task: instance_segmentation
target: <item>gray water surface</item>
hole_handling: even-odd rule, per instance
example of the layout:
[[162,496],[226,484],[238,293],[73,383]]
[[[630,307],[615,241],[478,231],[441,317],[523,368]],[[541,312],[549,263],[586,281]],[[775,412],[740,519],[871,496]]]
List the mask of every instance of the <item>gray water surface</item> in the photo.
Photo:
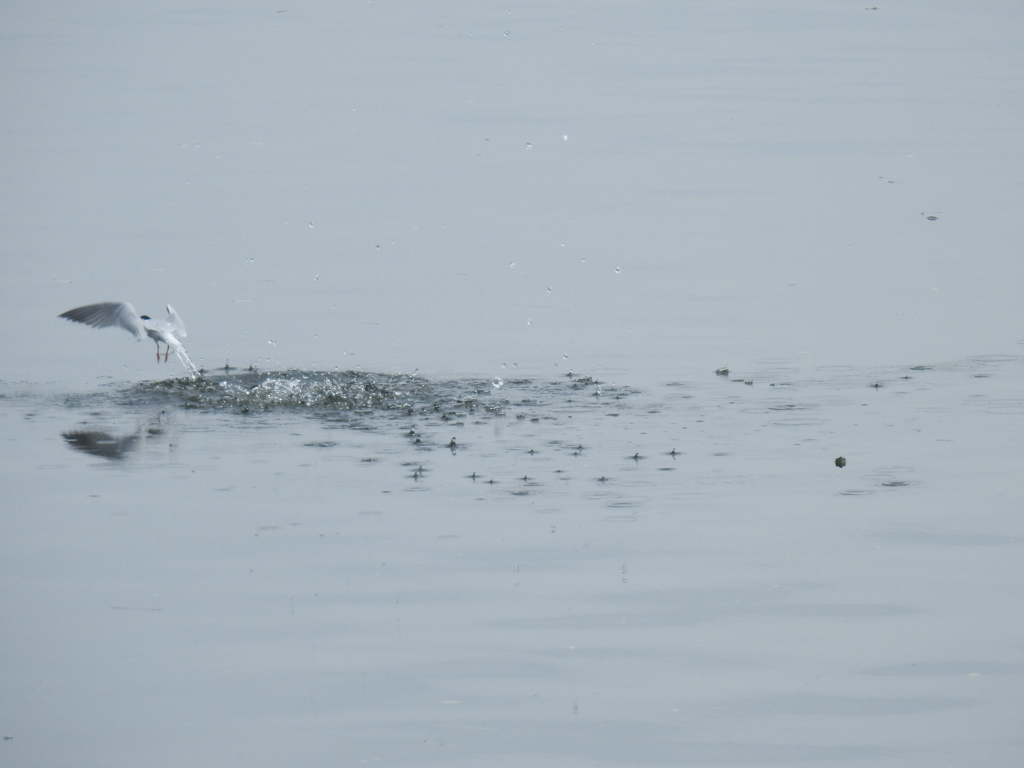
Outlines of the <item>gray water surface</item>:
[[1024,402],[1018,395],[1024,356],[899,369],[805,371],[776,360],[736,377],[713,374],[644,391],[574,376],[542,381],[444,381],[353,373],[238,373],[110,386],[88,394],[36,395],[9,387],[2,401],[8,589],[5,600],[8,691],[4,720],[16,762],[108,764],[384,764],[553,765],[939,764],[950,755],[986,754],[989,764],[1013,764],[1021,680],[1018,566],[1024,541],[1019,492],[1004,483],[1014,475]]
[[[14,1],[0,7],[0,676],[0,764],[22,767],[431,766],[562,768],[628,766],[1019,766],[1022,752],[1024,495],[1019,484],[1024,403],[1022,112],[1024,3],[900,0],[879,6],[806,0],[483,2],[126,3]],[[156,318],[172,303],[189,328],[185,346],[204,374],[195,378],[118,329],[98,331],[57,318],[73,306],[121,300]]]

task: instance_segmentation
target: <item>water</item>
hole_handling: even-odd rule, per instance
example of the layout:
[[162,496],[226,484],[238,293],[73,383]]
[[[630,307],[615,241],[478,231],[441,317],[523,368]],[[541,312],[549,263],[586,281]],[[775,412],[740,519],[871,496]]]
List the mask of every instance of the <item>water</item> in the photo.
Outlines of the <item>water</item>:
[[[125,764],[158,743],[169,764],[197,754],[248,763],[360,761],[559,764],[747,764],[767,761],[922,765],[960,747],[967,733],[1002,755],[1023,667],[1014,648],[1022,624],[1016,612],[999,610],[1020,598],[1016,573],[1024,529],[1003,478],[1013,476],[1024,399],[1019,398],[1023,356],[891,369],[802,370],[795,361],[768,361],[754,369],[640,390],[585,378],[480,382],[350,373],[234,373],[101,387],[97,392],[44,395],[7,390],[2,406],[5,479],[9,508],[6,561],[17,586],[8,596],[8,641],[21,662],[6,673],[19,705],[5,715],[17,754],[94,755]],[[63,740],[38,743],[59,721]]]
[[[1022,6],[909,2],[877,9],[813,3],[478,4],[383,3],[257,8],[228,1],[207,7],[14,4],[4,9],[0,281],[1,613],[0,763],[5,765],[490,766],[1016,765],[1021,751],[1021,502],[1018,441],[1024,419],[1019,111]],[[155,364],[149,342],[58,321],[61,311],[97,301],[127,301],[150,315],[169,302],[182,312],[198,377],[177,361]]]

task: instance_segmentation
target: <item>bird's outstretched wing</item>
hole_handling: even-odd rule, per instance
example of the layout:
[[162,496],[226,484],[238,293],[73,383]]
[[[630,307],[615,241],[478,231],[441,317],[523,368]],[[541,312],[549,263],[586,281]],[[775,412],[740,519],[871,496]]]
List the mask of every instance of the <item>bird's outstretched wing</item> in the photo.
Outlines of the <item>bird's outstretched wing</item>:
[[176,336],[182,338],[187,337],[185,326],[180,317],[170,304],[167,305],[168,317],[167,321],[168,325],[168,329]]
[[142,322],[131,305],[125,302],[104,302],[75,308],[62,313],[59,317],[82,323],[97,328],[103,328],[113,326],[118,326],[130,332],[137,338],[141,338],[144,332],[144,327]]

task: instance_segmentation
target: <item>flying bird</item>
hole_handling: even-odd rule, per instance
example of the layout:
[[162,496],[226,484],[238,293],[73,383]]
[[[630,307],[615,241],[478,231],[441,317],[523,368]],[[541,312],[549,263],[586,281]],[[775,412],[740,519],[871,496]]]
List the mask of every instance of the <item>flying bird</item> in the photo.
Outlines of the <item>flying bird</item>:
[[78,307],[64,312],[59,317],[98,328],[104,328],[114,326],[120,327],[132,333],[138,340],[145,334],[157,344],[156,358],[160,361],[160,343],[166,344],[163,360],[167,362],[171,348],[174,348],[177,355],[195,374],[196,370],[179,339],[187,336],[184,324],[177,312],[167,304],[168,317],[164,320],[155,320],[146,315],[138,315],[130,303],[124,302],[105,302]]

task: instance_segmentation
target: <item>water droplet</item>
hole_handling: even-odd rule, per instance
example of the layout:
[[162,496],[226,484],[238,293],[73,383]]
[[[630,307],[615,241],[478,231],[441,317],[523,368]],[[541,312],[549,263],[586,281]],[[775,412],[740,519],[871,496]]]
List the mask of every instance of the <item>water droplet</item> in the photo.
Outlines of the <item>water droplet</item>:
[[502,388],[505,382],[499,377],[494,377],[491,382],[492,386],[496,389]]
[[246,259],[246,262],[250,264],[254,263],[254,258],[251,257]]
[[507,367],[506,364],[503,363],[501,366],[501,367],[504,371]]
[[532,144],[528,142],[526,144],[526,149],[530,149],[532,148]]
[[621,268],[620,267],[616,267],[615,269],[615,273],[618,274],[622,273],[621,272]]
[[311,220],[308,224],[309,229],[310,228],[314,228],[314,224]]
[[272,346],[276,346],[276,341],[272,340],[268,340],[268,344]]
[[527,325],[531,325],[532,323],[532,318],[528,318],[526,322],[527,322]]
[[581,264],[585,264],[586,260],[585,258],[581,258]]
[[563,354],[563,360],[567,360],[569,359],[569,355],[566,353],[567,354]]
[[548,293],[550,293],[552,292],[552,288],[550,287],[548,287],[547,290]]
[[563,141],[568,141],[568,135],[563,135]]
[[320,278],[319,279],[319,275],[315,275],[314,278],[314,282],[318,282]]
[[378,250],[380,249],[380,245],[378,245],[380,244],[376,245],[376,249]]
[[509,266],[511,270],[515,268],[515,262],[511,262]]
[[508,37],[509,35],[510,37],[510,33],[511,32],[508,31],[504,32],[504,36]]

